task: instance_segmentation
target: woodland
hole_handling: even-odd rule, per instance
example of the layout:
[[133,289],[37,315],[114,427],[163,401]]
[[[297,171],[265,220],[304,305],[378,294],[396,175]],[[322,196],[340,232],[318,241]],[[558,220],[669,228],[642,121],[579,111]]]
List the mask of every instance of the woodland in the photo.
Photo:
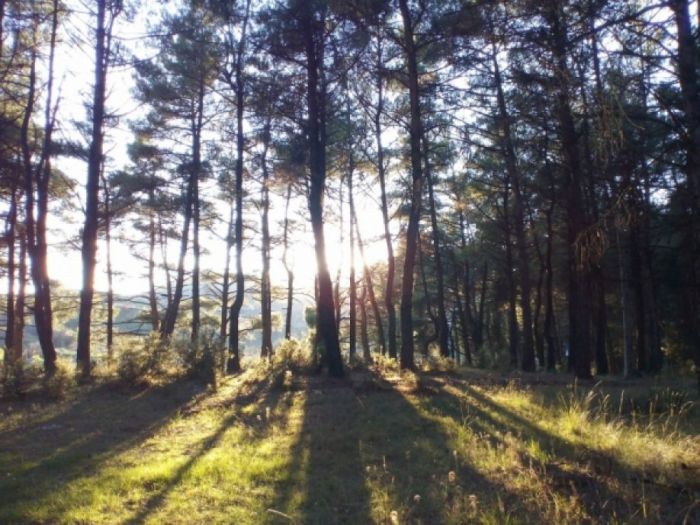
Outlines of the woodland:
[[484,523],[700,523],[700,0],[0,0],[0,357],[0,523]]

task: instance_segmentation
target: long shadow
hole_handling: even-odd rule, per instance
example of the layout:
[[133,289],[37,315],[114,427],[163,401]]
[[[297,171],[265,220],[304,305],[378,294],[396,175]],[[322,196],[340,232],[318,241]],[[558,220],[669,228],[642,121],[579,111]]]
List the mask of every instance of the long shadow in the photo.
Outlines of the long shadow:
[[[254,415],[244,416],[232,409],[231,412],[211,435],[200,442],[187,461],[181,465],[170,479],[142,505],[133,517],[125,522],[130,525],[134,525],[143,523],[164,504],[169,494],[173,492],[198,462],[210,451],[219,446],[226,432],[235,424],[247,426],[253,430],[252,437],[260,437],[267,431],[272,420],[258,421]],[[269,407],[271,414],[279,403],[283,393],[279,388],[271,388],[267,381],[259,381],[241,397],[236,397],[233,401],[238,405],[254,405]],[[280,417],[284,418],[284,413]]]
[[[546,431],[522,416],[503,406],[464,382],[452,382],[455,387],[463,393],[464,397],[456,395],[441,387],[442,395],[433,397],[433,405],[437,410],[454,418],[464,418],[464,409],[468,411],[468,424],[472,430],[494,444],[503,443],[503,437],[510,433],[524,443],[530,440],[537,442],[540,448],[551,453],[556,459],[545,462],[523,451],[523,460],[541,472],[550,482],[550,489],[562,495],[581,497],[587,512],[606,523],[620,518],[619,512],[624,509],[630,519],[639,509],[630,508],[629,502],[615,487],[618,483],[627,484],[629,489],[639,491],[642,485],[653,483],[647,473],[624,464],[612,455],[603,451],[583,448],[561,437]],[[693,504],[694,500],[684,487],[657,485],[653,487],[662,493],[660,515],[663,523],[681,522],[686,509]],[[582,468],[577,469],[563,468],[563,463]],[[530,506],[529,512],[538,512],[537,507]]]
[[[470,466],[458,461],[453,454],[451,439],[440,424],[422,416],[406,396],[394,388],[354,387],[350,384],[320,380],[311,382],[306,391],[307,398],[300,436],[294,448],[286,477],[270,507],[267,524],[342,524],[392,523],[395,518],[400,523],[431,524],[442,523],[450,513],[468,517],[474,510],[472,495],[478,492],[483,500],[494,504],[506,489],[493,484]],[[374,375],[366,384],[377,385],[382,379]]]
[[50,418],[38,421],[27,426],[20,426],[0,434],[0,449],[10,455],[5,464],[9,472],[0,475],[0,510],[24,501],[32,501],[46,494],[56,494],[56,489],[68,485],[71,481],[91,474],[105,461],[134,446],[153,434],[176,414],[191,403],[205,391],[205,386],[187,380],[179,380],[164,386],[139,391],[115,389],[114,385],[104,385],[96,388]]
[[290,462],[275,498],[269,505],[267,514],[262,519],[269,523],[330,524],[349,523],[369,523],[369,495],[364,480],[357,430],[353,424],[356,414],[351,390],[345,383],[335,383],[318,378],[311,378],[304,386],[303,418],[297,440],[290,453]]

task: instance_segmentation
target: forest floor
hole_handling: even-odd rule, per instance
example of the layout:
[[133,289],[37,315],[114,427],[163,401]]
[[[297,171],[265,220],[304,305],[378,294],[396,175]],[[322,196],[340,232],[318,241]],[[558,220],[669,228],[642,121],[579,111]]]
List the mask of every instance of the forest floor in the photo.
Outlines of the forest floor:
[[499,374],[464,370],[400,375],[391,368],[356,369],[343,381],[258,367],[221,381],[216,391],[185,379],[137,389],[106,383],[77,388],[61,401],[49,402],[38,397],[0,403],[0,523],[77,523],[388,524],[700,523],[700,407],[692,383],[679,380],[610,380],[578,386],[561,376]]

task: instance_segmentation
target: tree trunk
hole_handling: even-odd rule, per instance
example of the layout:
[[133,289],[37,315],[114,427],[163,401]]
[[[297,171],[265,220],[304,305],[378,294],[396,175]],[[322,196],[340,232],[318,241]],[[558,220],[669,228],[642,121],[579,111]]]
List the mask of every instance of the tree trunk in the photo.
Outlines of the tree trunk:
[[[36,68],[37,52],[36,47],[32,48],[29,71],[27,101],[24,112],[20,132],[20,137],[24,178],[25,210],[25,223],[27,243],[27,251],[30,259],[32,280],[34,287],[34,310],[35,324],[43,357],[45,373],[50,376],[55,372],[57,356],[53,342],[52,314],[50,284],[48,277],[46,255],[46,214],[48,207],[48,184],[50,173],[49,146],[53,128],[52,102],[53,84],[53,68],[57,27],[57,0],[53,4],[51,39],[44,132],[44,138],[41,156],[35,167],[33,163],[29,133],[36,101]],[[38,18],[33,23],[33,45],[37,46]],[[37,214],[35,221],[35,178],[37,197],[36,202]]]
[[403,23],[404,35],[404,50],[406,55],[410,105],[410,140],[411,174],[410,208],[406,238],[405,254],[402,281],[400,313],[401,325],[401,342],[400,365],[401,369],[414,369],[413,318],[412,313],[415,260],[418,241],[418,234],[421,212],[421,202],[423,190],[423,180],[421,150],[422,127],[416,46],[414,40],[413,23],[407,0],[398,0]]
[[582,195],[582,173],[579,152],[579,144],[569,97],[570,76],[567,61],[568,36],[558,3],[552,3],[547,14],[553,41],[552,51],[555,64],[556,90],[555,96],[560,137],[566,169],[565,190],[567,202],[567,236],[569,327],[569,349],[574,373],[578,379],[591,379],[590,360],[590,345],[585,296],[585,284],[587,277],[583,269],[579,266],[576,255],[576,245],[579,234],[585,228],[585,219]]
[[285,338],[289,340],[291,336],[292,313],[293,305],[294,274],[288,260],[289,238],[289,207],[292,190],[292,182],[288,184],[285,208],[283,235],[283,264],[287,273],[287,300],[285,320]]
[[450,353],[449,344],[449,331],[445,303],[444,272],[440,247],[440,231],[438,226],[434,192],[433,176],[429,159],[428,144],[424,135],[423,137],[425,171],[425,177],[428,189],[428,197],[433,246],[433,252],[437,285],[437,333],[440,352],[443,357],[449,357]]
[[355,269],[355,238],[353,225],[355,214],[353,191],[353,178],[354,164],[351,158],[351,165],[347,177],[349,206],[350,210],[350,219],[349,223],[350,237],[350,254],[349,311],[349,354],[351,358],[355,356],[356,352],[356,311],[357,295]]
[[170,338],[174,331],[184,287],[185,259],[187,254],[189,234],[192,212],[192,203],[195,180],[191,173],[188,179],[183,212],[184,216],[177,270],[175,280],[174,290],[170,301],[160,330],[161,340],[166,340]]
[[261,224],[262,234],[262,246],[261,307],[262,332],[261,353],[261,358],[272,357],[272,325],[271,302],[270,263],[270,249],[269,212],[270,205],[269,192],[269,173],[267,163],[267,155],[270,136],[270,121],[268,120],[265,127],[264,134],[264,145],[261,160],[263,179],[261,192],[262,210]]
[[246,34],[249,17],[250,0],[247,0],[241,33],[236,52],[235,78],[236,114],[236,145],[235,188],[236,213],[235,230],[236,260],[236,294],[230,309],[229,320],[229,331],[227,373],[234,373],[240,371],[239,324],[240,313],[244,302],[245,286],[245,279],[242,260],[243,244],[243,169],[244,143],[244,129],[243,124],[244,118],[245,90],[244,65],[246,45]]
[[234,231],[235,200],[232,200],[229,209],[229,215],[226,238],[226,249],[221,296],[220,314],[219,337],[222,343],[226,340],[228,320],[230,285],[230,274],[231,250],[234,243],[233,235]]
[[369,341],[368,325],[367,310],[367,289],[368,285],[366,281],[364,281],[360,298],[360,328],[361,344],[363,352],[363,358],[367,364],[371,362],[370,344]]
[[375,320],[377,334],[377,338],[379,345],[381,354],[385,355],[386,351],[385,338],[383,324],[380,309],[375,294],[371,273],[366,262],[364,250],[364,244],[353,205],[352,216],[351,220],[353,221],[356,234],[362,262],[363,276],[365,283],[365,288],[363,293],[367,293],[372,309]]
[[155,283],[155,258],[156,232],[154,214],[154,189],[152,186],[149,190],[149,251],[148,270],[149,292],[149,302],[151,323],[152,331],[156,332],[159,330],[160,318]]
[[505,251],[505,268],[504,268],[508,290],[508,318],[509,348],[510,366],[514,368],[518,367],[519,335],[519,331],[517,319],[517,291],[514,275],[514,267],[512,251],[512,239],[510,219],[509,197],[510,191],[510,177],[507,177],[503,198],[504,241]]
[[99,202],[99,180],[103,162],[103,128],[105,116],[105,106],[107,55],[105,44],[105,30],[106,0],[98,0],[95,61],[95,82],[92,107],[92,128],[91,143],[89,151],[86,190],[86,209],[82,240],[82,255],[83,277],[80,301],[78,328],[77,364],[83,377],[89,377],[91,370],[91,325],[97,245]]
[[326,123],[325,106],[327,98],[326,85],[322,78],[323,61],[323,33],[325,29],[325,14],[320,15],[321,20],[316,20],[316,14],[311,6],[306,6],[307,11],[303,24],[303,37],[305,41],[307,80],[307,95],[308,115],[307,134],[310,164],[310,181],[308,204],[315,245],[318,285],[317,314],[317,331],[320,341],[323,346],[322,365],[327,364],[330,376],[340,377],[344,374],[334,310],[333,288],[326,260],[323,209],[326,175]]
[[514,225],[516,246],[518,251],[518,267],[520,279],[521,308],[522,316],[522,355],[521,364],[523,371],[535,371],[535,359],[533,341],[531,303],[531,282],[529,261],[530,261],[525,230],[524,198],[522,190],[521,175],[517,165],[516,155],[511,132],[510,117],[506,103],[500,70],[494,48],[493,53],[494,74],[496,83],[499,112],[499,118],[502,134],[502,146],[509,178],[512,185],[514,197]]
[[[377,149],[377,168],[380,186],[381,198],[381,207],[384,230],[384,235],[387,251],[387,278],[384,296],[384,304],[387,312],[388,330],[388,353],[390,358],[397,358],[396,314],[393,296],[394,292],[395,266],[395,260],[391,235],[386,186],[386,169],[382,139],[383,132],[381,118],[384,111],[384,84],[380,70],[384,65],[383,60],[381,39],[377,41],[377,104],[374,116],[374,130]],[[383,342],[380,350],[384,353],[384,346]]]
[[103,189],[105,196],[105,233],[106,255],[106,269],[108,285],[107,296],[107,324],[106,328],[107,358],[109,363],[113,363],[113,334],[114,312],[113,274],[111,251],[111,204],[110,199],[111,197],[109,187],[103,172],[102,175]]
[[17,201],[18,199],[17,182],[14,180],[10,197],[10,207],[6,221],[6,232],[5,237],[7,241],[8,251],[6,271],[7,287],[7,296],[5,340],[5,348],[12,358],[14,354],[15,347],[14,342],[14,332],[16,328],[15,305],[16,262],[15,260],[17,224]]
[[690,214],[689,227],[684,240],[687,263],[688,283],[683,292],[684,310],[683,322],[687,338],[693,354],[699,389],[700,389],[700,332],[697,328],[700,323],[700,297],[698,279],[698,263],[700,252],[700,88],[698,80],[698,44],[690,21],[689,4],[688,0],[670,0],[669,6],[673,11],[677,30],[678,66],[678,76],[684,105],[685,119],[686,172],[690,196]]

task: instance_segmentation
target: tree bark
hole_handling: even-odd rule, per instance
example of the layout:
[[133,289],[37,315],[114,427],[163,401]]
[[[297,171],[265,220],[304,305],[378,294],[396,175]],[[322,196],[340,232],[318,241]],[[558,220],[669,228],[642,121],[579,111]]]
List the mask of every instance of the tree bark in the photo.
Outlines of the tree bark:
[[363,275],[365,286],[363,293],[367,293],[372,309],[375,320],[377,334],[377,338],[379,345],[381,354],[385,356],[386,350],[385,337],[381,313],[375,293],[371,273],[367,265],[365,256],[363,239],[359,227],[353,204],[352,219],[355,228],[360,255],[362,261]]
[[437,333],[440,352],[443,357],[449,357],[450,353],[449,344],[449,331],[445,303],[444,270],[440,246],[440,232],[437,217],[434,192],[433,175],[430,166],[428,146],[425,136],[423,136],[425,175],[428,191],[428,198],[433,247],[433,253],[435,266],[437,285]]
[[97,246],[99,202],[99,180],[103,162],[103,128],[105,116],[105,105],[107,62],[106,38],[105,34],[106,0],[98,0],[95,59],[95,81],[92,105],[92,130],[88,161],[88,170],[86,188],[86,205],[85,220],[82,237],[82,255],[83,277],[80,301],[78,328],[77,365],[83,377],[89,377],[91,370],[91,326]]
[[240,371],[239,325],[240,315],[244,300],[245,288],[245,278],[243,270],[242,254],[243,250],[243,187],[244,123],[245,92],[244,63],[247,40],[246,36],[249,18],[250,0],[247,0],[241,34],[236,51],[235,74],[236,120],[236,145],[235,188],[236,213],[235,230],[236,260],[236,294],[230,309],[229,320],[229,331],[227,373],[234,373]]
[[497,98],[499,110],[499,119],[502,135],[501,145],[506,163],[506,167],[513,190],[514,200],[513,219],[516,245],[518,252],[518,266],[520,281],[520,289],[522,320],[522,349],[521,368],[526,371],[535,371],[535,358],[532,326],[530,261],[525,228],[524,198],[522,188],[521,173],[517,165],[517,161],[510,122],[510,118],[503,89],[503,83],[495,49],[493,53],[494,76],[497,90]]
[[[378,37],[377,46],[377,71],[376,75],[377,81],[377,106],[374,115],[374,131],[377,150],[377,168],[380,186],[381,198],[381,207],[384,230],[384,236],[387,252],[387,278],[384,296],[384,304],[387,312],[388,330],[387,338],[388,344],[388,353],[390,358],[397,358],[397,352],[396,315],[394,301],[395,260],[392,239],[390,229],[390,224],[386,186],[386,168],[382,138],[383,132],[381,118],[384,111],[384,84],[380,71],[384,66],[382,52],[382,42]],[[381,348],[384,354],[384,343]]]
[[565,190],[567,202],[568,305],[569,309],[569,348],[574,374],[581,379],[591,379],[590,360],[590,344],[584,287],[586,280],[585,272],[578,263],[576,253],[576,245],[579,234],[585,228],[585,219],[582,194],[582,173],[580,160],[578,139],[571,107],[569,91],[571,77],[567,63],[568,38],[565,23],[561,18],[562,14],[558,3],[552,3],[547,14],[552,40],[552,50],[555,66],[556,90],[555,94],[557,118],[559,125],[559,132],[566,169]]
[[[23,114],[20,135],[24,181],[25,209],[25,223],[28,255],[30,259],[32,281],[34,286],[34,310],[35,324],[43,357],[45,373],[50,376],[55,372],[57,356],[53,342],[52,310],[50,284],[47,271],[46,224],[46,214],[48,207],[48,183],[51,172],[49,154],[49,146],[52,134],[54,121],[52,113],[53,71],[57,25],[57,0],[53,0],[53,8],[46,104],[43,145],[41,155],[35,167],[33,163],[29,133],[36,101],[36,75],[38,18],[33,19],[32,38],[33,46],[30,59],[27,101]],[[35,189],[38,196],[35,201]]]
[[283,235],[283,264],[287,273],[287,299],[285,319],[285,338],[289,340],[291,336],[292,313],[293,305],[294,273],[289,263],[288,257],[289,243],[289,208],[292,190],[292,184],[291,181],[288,185],[286,198],[284,222]]
[[310,163],[310,179],[308,203],[315,245],[318,286],[317,313],[317,331],[320,341],[323,346],[322,363],[327,365],[330,376],[340,377],[344,374],[334,310],[333,288],[326,260],[323,209],[326,175],[326,114],[325,107],[327,95],[325,82],[322,78],[325,22],[325,13],[321,13],[318,21],[312,6],[306,6],[307,10],[303,22],[303,36],[305,44],[307,83],[306,88],[308,111],[307,135]]
[[354,163],[351,158],[351,165],[347,177],[349,206],[350,210],[350,219],[349,223],[350,237],[350,248],[349,303],[349,354],[351,358],[355,356],[356,352],[356,316],[357,288],[355,266],[355,238],[353,225],[355,214],[353,190],[353,179]]
[[270,251],[269,210],[270,206],[269,191],[269,186],[270,182],[267,161],[267,156],[270,138],[270,121],[268,120],[265,126],[263,139],[264,143],[261,160],[263,179],[261,192],[262,210],[261,224],[262,234],[261,252],[262,260],[261,293],[261,309],[262,331],[261,354],[261,358],[272,357],[273,352],[272,341],[271,287],[270,278]]
[[400,365],[401,369],[414,369],[413,316],[412,317],[415,261],[418,241],[418,234],[421,212],[421,202],[423,190],[423,180],[421,152],[421,144],[422,130],[420,96],[418,77],[417,53],[414,38],[413,22],[407,0],[398,0],[404,29],[404,48],[407,65],[410,106],[410,141],[411,175],[410,208],[407,231],[401,295],[400,315],[401,323],[401,342]]

